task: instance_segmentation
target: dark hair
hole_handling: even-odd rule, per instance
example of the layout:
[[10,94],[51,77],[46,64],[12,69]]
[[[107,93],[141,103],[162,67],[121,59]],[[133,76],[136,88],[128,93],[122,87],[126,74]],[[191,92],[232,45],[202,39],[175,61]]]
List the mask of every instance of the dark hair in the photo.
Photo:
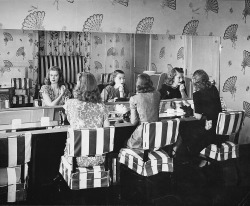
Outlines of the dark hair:
[[210,81],[209,82],[209,77],[207,73],[203,70],[197,70],[193,73],[193,77],[192,77],[194,82],[193,83],[193,84],[195,88],[195,90],[202,90],[208,88],[210,88],[212,85]]
[[64,86],[64,80],[62,70],[57,66],[53,66],[51,67],[50,67],[48,71],[44,80],[44,83],[47,85],[51,85],[50,78],[50,72],[53,71],[57,71],[59,75],[58,85],[60,88],[63,84]]
[[85,72],[84,72],[77,74],[77,84],[74,89],[73,92],[74,98],[75,98],[81,101],[96,103],[100,103],[101,101],[101,97],[97,84],[97,82],[93,74]]
[[184,73],[183,68],[180,68],[176,67],[170,70],[172,71],[169,72],[165,81],[165,85],[166,84],[170,86],[173,84],[175,76],[177,75],[177,71],[179,73]]
[[120,74],[126,74],[121,70],[115,70],[112,75],[112,79],[110,83],[111,86],[114,86],[115,85],[115,81],[114,81],[117,75]]
[[139,74],[137,77],[137,81],[140,80],[140,84],[136,86],[136,91],[139,93],[146,93],[154,91],[156,89],[153,87],[153,83],[148,74],[142,73],[144,74]]

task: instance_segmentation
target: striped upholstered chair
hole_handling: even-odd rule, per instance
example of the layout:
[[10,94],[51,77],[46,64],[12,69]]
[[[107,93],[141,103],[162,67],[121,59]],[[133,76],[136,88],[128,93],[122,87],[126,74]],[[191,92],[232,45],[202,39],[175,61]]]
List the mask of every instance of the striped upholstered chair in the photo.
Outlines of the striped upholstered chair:
[[74,130],[70,128],[68,131],[67,148],[67,155],[72,158],[72,161],[68,161],[68,159],[64,156],[61,157],[60,172],[67,184],[71,190],[76,190],[92,188],[103,187],[109,187],[111,183],[111,170],[112,166],[107,163],[113,162],[106,156],[104,165],[85,168],[86,167],[77,167],[76,162],[76,157],[86,156],[90,156],[106,154],[113,151],[114,135],[115,131],[115,127],[107,127],[105,128]]
[[31,155],[31,132],[26,133],[21,135],[17,135],[5,137],[0,137],[0,203],[25,201],[26,197],[28,173],[28,164],[26,164],[30,161]]
[[[143,130],[142,134],[143,144],[143,149],[136,149],[122,148],[119,154],[118,159],[121,164],[121,184],[122,188],[126,182],[126,180],[122,180],[123,177],[122,172],[123,168],[129,168],[126,170],[134,175],[138,180],[144,184],[142,187],[146,186],[146,192],[147,194],[145,198],[146,204],[151,200],[152,192],[152,188],[150,183],[153,176],[162,176],[159,174],[172,173],[173,171],[173,158],[162,149],[165,146],[170,145],[175,143],[177,139],[179,131],[179,127],[180,119],[173,119],[171,120],[165,120],[161,122],[143,123]],[[133,180],[131,187],[135,187],[133,185]],[[165,175],[164,177],[165,181],[166,179]],[[121,191],[121,192],[123,196],[123,191]]]
[[[239,145],[231,141],[225,141],[220,145],[212,144],[205,148],[200,152],[201,157],[205,158],[208,162],[214,162],[214,161],[218,162],[225,161],[231,159],[235,159],[236,167],[238,178],[238,184],[240,180],[239,177],[239,169],[237,159],[239,156]],[[244,122],[245,112],[243,111],[225,111],[227,112],[223,112],[219,113],[217,122],[216,133],[219,139],[221,134],[222,136],[228,135],[229,137],[233,135],[234,136],[239,133],[242,126],[243,120]]]

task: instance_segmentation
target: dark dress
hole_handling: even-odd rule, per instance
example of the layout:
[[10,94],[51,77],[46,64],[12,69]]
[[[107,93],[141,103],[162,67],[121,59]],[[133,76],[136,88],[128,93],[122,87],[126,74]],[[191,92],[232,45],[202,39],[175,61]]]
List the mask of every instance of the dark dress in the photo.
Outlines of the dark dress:
[[[179,87],[180,87],[179,85],[175,88],[174,88],[171,86],[165,84],[164,83],[159,91],[161,95],[161,99],[169,99],[178,98],[182,98],[182,97]],[[185,89],[185,93],[187,94],[186,87]]]
[[182,137],[183,141],[193,155],[198,155],[204,148],[213,143],[215,144],[219,144],[220,140],[220,138],[216,137],[216,127],[217,123],[218,115],[222,110],[220,102],[219,92],[215,86],[211,86],[213,87],[200,91],[196,91],[193,95],[194,107],[195,113],[202,114],[202,119],[208,120],[212,120],[212,127],[209,131],[205,129],[205,124],[198,124],[192,127],[187,127],[183,133],[184,137]]

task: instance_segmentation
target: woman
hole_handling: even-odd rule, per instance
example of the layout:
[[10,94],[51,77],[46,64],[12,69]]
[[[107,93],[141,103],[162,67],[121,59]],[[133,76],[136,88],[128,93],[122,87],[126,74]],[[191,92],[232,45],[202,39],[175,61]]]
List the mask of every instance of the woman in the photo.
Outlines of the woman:
[[186,134],[183,140],[188,147],[192,155],[198,155],[204,148],[213,143],[218,144],[219,138],[216,138],[216,127],[218,115],[222,110],[220,100],[219,93],[216,87],[212,85],[207,74],[204,70],[196,70],[193,75],[192,80],[193,80],[194,92],[193,96],[194,106],[194,117],[199,120],[205,120],[206,122],[205,126],[200,124],[195,127],[187,128]]
[[52,66],[47,73],[45,79],[45,85],[42,86],[39,92],[45,106],[49,106],[64,105],[65,101],[65,99],[67,99],[71,97],[71,93],[70,92],[63,84],[64,84],[64,80],[62,72],[60,68],[56,66]]
[[131,115],[130,120],[133,125],[139,125],[128,141],[127,143],[127,147],[130,148],[142,148],[142,128],[143,130],[141,123],[144,122],[154,122],[158,121],[159,117],[159,115],[160,93],[154,89],[153,84],[151,80],[149,75],[143,73],[143,74],[138,75],[136,83],[136,95],[132,96],[130,99],[130,105]]
[[[90,129],[94,128],[107,127],[109,126],[108,115],[109,112],[105,105],[101,102],[101,98],[97,84],[96,80],[93,74],[89,73],[78,73],[78,79],[77,84],[73,92],[75,99],[68,100],[64,106],[65,112],[66,115],[71,127],[75,129],[82,129],[86,128]],[[101,156],[89,157],[77,157],[77,165],[80,167],[85,167],[94,166],[102,164],[105,160],[104,156],[100,155]],[[70,158],[67,159],[70,161]]]
[[113,102],[120,98],[128,98],[129,92],[125,84],[125,75],[123,71],[121,70],[115,70],[113,73],[112,82],[102,90],[102,95],[101,93],[102,101],[107,102]]

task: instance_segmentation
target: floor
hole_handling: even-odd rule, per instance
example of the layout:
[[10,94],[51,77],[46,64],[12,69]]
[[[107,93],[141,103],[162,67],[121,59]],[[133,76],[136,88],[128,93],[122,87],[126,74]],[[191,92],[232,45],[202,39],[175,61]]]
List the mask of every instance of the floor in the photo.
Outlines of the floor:
[[[143,205],[147,204],[158,205],[191,206],[196,205],[227,206],[246,206],[250,205],[250,145],[240,145],[240,157],[239,161],[241,181],[237,186],[237,177],[234,163],[230,161],[223,164],[219,167],[211,165],[200,169],[195,163],[190,164],[183,161],[177,162],[175,170],[172,175],[166,174],[164,178],[160,175],[153,178],[148,182],[152,191],[151,196],[145,192],[145,182],[135,178],[133,174],[129,174],[127,170],[122,168],[121,175],[122,182],[121,191],[121,198],[119,199],[117,195],[119,187],[104,189],[95,189],[80,191],[72,191],[68,189],[64,182],[44,185],[36,190],[31,192],[32,196],[28,194],[28,201],[22,204],[28,204],[33,205],[37,204],[42,205]],[[60,192],[57,186],[60,185]],[[148,202],[145,201],[150,197]]]

